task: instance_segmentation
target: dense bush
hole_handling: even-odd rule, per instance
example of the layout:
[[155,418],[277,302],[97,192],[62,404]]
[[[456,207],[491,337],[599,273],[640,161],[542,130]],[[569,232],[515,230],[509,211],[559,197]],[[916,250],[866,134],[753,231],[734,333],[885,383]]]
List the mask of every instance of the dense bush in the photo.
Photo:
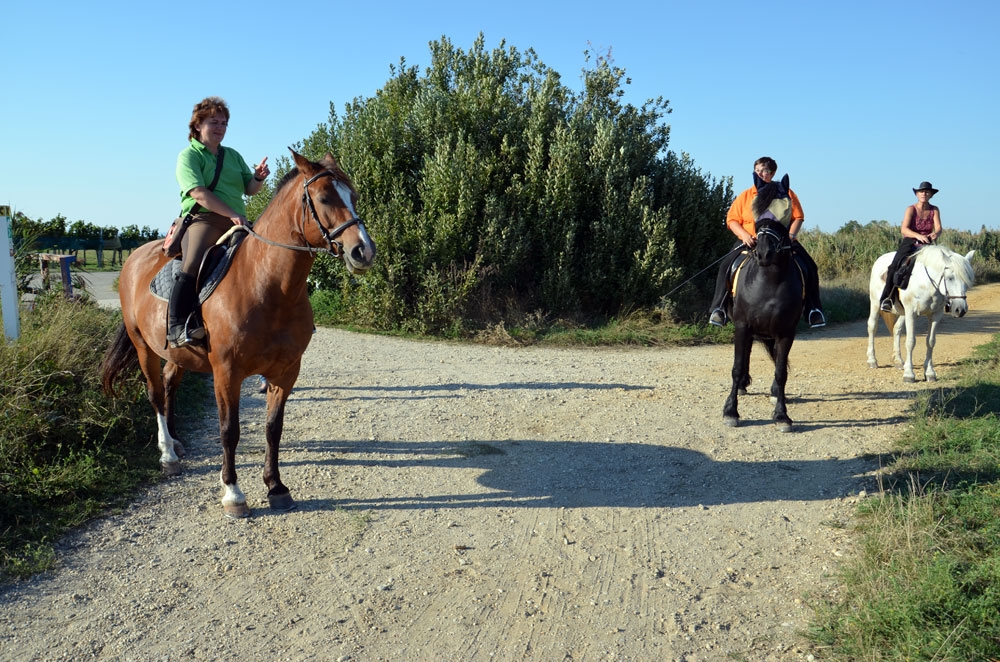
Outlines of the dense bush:
[[[375,269],[357,283],[321,260],[312,274],[319,287],[339,290],[342,322],[429,333],[456,333],[544,310],[549,315],[583,319],[600,318],[638,307],[655,307],[666,292],[725,252],[730,241],[722,221],[732,195],[730,181],[717,182],[700,172],[688,156],[667,151],[670,127],[662,122],[670,110],[665,99],[650,100],[640,108],[621,102],[626,74],[606,57],[596,57],[583,73],[583,90],[574,93],[531,52],[501,46],[488,52],[481,35],[468,52],[456,48],[446,39],[431,44],[431,64],[423,74],[403,62],[391,69],[392,77],[372,98],[359,98],[348,104],[342,117],[331,107],[331,118],[304,141],[302,151],[314,159],[331,150],[353,178],[362,198],[361,211],[379,248]],[[713,280],[703,277],[675,298],[674,304],[695,301],[702,307]]]

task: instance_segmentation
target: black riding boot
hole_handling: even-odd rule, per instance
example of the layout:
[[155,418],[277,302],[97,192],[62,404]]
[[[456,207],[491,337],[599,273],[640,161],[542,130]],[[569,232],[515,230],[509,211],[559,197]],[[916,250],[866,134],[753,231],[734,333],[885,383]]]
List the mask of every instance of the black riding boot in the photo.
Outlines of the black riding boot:
[[892,312],[894,303],[893,300],[895,295],[894,270],[890,267],[889,271],[887,272],[886,283],[879,298],[880,306],[880,310],[887,312]]
[[726,324],[731,311],[732,297],[731,273],[733,264],[741,254],[734,249],[733,254],[725,257],[720,265],[717,276],[716,287],[711,306],[709,320],[710,324],[721,327]]
[[197,316],[192,314],[195,306],[196,289],[196,278],[181,271],[176,277],[174,287],[169,300],[167,340],[171,347],[178,348],[195,343],[203,338],[205,334],[204,330],[197,321]]
[[793,244],[793,255],[798,262],[805,279],[804,288],[804,305],[803,316],[809,326],[813,328],[825,326],[826,322],[821,303],[818,270],[817,266],[801,244]]

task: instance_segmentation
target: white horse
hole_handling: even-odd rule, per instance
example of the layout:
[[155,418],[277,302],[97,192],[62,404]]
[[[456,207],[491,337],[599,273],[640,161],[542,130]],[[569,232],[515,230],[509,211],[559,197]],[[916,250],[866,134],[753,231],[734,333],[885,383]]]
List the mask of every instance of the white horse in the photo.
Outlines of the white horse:
[[[895,253],[887,253],[878,258],[872,268],[869,288],[870,300],[870,312],[868,320],[868,343],[867,358],[869,367],[878,368],[874,346],[879,314],[893,334],[894,362],[897,367],[902,367],[904,382],[912,384],[915,380],[912,356],[916,341],[916,318],[923,315],[929,319],[929,329],[926,342],[927,350],[923,373],[927,381],[936,381],[937,377],[931,362],[938,324],[946,312],[961,319],[968,311],[966,292],[973,285],[974,275],[971,263],[974,251],[968,252],[964,257],[943,246],[927,245],[915,252],[912,274],[907,287],[899,290],[899,298],[891,313],[880,310],[880,297],[885,283],[887,271]],[[907,357],[903,362],[900,352],[900,338],[905,321]]]

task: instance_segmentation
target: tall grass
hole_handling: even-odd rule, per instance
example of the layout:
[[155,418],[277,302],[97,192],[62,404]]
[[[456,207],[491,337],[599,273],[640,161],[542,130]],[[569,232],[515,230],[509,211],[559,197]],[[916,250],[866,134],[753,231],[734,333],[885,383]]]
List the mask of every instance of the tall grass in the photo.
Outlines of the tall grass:
[[61,295],[39,297],[33,310],[22,313],[22,338],[0,344],[0,555],[0,576],[24,576],[48,567],[54,560],[53,544],[63,532],[112,506],[123,504],[137,486],[158,476],[155,425],[139,374],[125,385],[119,398],[109,400],[101,392],[97,367],[120,320],[119,314],[84,303],[66,301]]
[[912,430],[900,441],[898,451],[883,480],[887,489],[881,497],[865,501],[860,511],[858,555],[840,569],[838,596],[820,601],[810,636],[825,646],[836,659],[861,660],[1000,660],[1000,423],[1000,340],[994,340],[963,366],[964,376],[957,387],[929,392],[919,400]]

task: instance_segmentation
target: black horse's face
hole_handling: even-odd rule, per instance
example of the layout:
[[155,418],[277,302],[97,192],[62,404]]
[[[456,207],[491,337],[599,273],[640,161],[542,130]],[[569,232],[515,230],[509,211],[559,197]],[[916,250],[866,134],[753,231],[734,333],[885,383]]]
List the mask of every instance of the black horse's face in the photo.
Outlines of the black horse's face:
[[783,224],[772,217],[768,214],[757,220],[756,227],[757,232],[756,237],[757,241],[754,252],[758,264],[763,267],[767,267],[777,263],[783,251],[790,251],[790,242],[788,238],[788,230]]

